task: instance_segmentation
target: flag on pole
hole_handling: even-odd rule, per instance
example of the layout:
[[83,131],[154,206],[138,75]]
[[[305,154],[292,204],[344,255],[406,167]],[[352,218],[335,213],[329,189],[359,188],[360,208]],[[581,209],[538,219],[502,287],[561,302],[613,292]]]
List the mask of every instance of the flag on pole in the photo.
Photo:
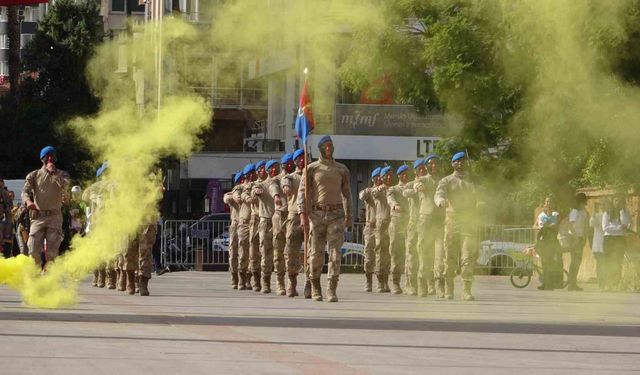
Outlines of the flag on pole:
[[312,111],[311,100],[309,95],[308,84],[306,77],[305,80],[304,85],[300,95],[299,107],[297,117],[295,123],[295,130],[298,136],[301,140],[303,145],[306,145],[307,138],[314,128],[314,121]]

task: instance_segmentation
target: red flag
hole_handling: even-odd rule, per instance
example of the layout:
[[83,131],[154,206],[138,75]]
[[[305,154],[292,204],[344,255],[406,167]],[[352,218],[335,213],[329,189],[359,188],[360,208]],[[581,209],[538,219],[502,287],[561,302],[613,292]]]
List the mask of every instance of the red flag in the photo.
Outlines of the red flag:
[[295,129],[298,136],[302,141],[306,145],[306,138],[311,132],[314,128],[315,124],[313,117],[312,111],[311,100],[309,94],[308,83],[306,78],[300,96],[298,114],[295,125]]

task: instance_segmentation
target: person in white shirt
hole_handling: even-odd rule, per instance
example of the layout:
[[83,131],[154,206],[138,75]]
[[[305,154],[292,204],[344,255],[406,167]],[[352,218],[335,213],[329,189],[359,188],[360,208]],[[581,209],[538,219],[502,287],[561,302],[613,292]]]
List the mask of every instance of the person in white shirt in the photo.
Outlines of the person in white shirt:
[[594,212],[589,221],[590,226],[593,228],[593,237],[591,245],[591,251],[595,258],[596,262],[596,273],[599,289],[603,291],[605,286],[604,257],[603,243],[604,239],[604,233],[602,225],[603,212],[603,208],[607,208],[610,203],[605,197],[603,199],[594,203]]
[[623,196],[615,196],[613,200],[612,204],[608,210],[603,214],[602,225],[604,233],[604,242],[605,272],[606,276],[605,285],[605,291],[615,291],[620,290],[621,282],[622,266],[627,243],[627,236],[629,232],[630,224],[630,217],[625,207],[625,201]]
[[589,213],[585,208],[587,200],[585,193],[578,193],[576,196],[575,204],[574,208],[570,211],[569,218],[569,232],[572,238],[570,249],[571,259],[568,275],[568,291],[581,291],[584,290],[577,285],[577,276],[582,261],[583,249],[585,244],[589,226]]

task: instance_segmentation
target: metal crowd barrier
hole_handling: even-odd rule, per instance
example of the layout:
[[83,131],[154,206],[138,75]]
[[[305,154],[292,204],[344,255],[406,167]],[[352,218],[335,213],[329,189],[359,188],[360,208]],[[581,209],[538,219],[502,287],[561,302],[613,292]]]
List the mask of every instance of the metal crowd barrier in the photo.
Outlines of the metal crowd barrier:
[[[228,250],[229,240],[227,228],[231,222],[224,221],[168,220],[163,223],[162,232],[161,262],[164,267],[178,266],[198,270],[226,270],[228,263]],[[534,231],[529,227],[510,225],[483,225],[478,228],[478,237],[477,241],[478,251],[476,267],[480,273],[499,274],[509,274],[510,270],[515,267],[522,258],[521,254],[524,249],[534,243]],[[351,229],[345,232],[345,240],[342,250],[342,270],[346,272],[362,272],[364,261],[364,238],[363,233],[364,223],[354,223]],[[325,257],[325,266],[328,260],[328,253]]]

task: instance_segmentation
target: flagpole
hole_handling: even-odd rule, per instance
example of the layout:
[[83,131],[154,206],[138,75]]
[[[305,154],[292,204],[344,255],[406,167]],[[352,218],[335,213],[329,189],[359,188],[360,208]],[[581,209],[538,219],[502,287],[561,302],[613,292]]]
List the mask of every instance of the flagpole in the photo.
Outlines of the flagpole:
[[[306,278],[310,277],[308,271],[308,261],[307,263],[309,240],[309,229],[310,222],[309,218],[308,191],[308,166],[308,150],[307,143],[308,133],[307,129],[304,129],[305,135],[303,144],[304,154],[304,168],[303,172],[304,188],[304,196],[305,206],[304,208],[307,221],[308,222],[303,224],[309,224],[304,226],[304,236],[303,257],[305,277]],[[308,72],[308,68],[305,67],[304,71],[305,79],[305,83],[306,83]]]

